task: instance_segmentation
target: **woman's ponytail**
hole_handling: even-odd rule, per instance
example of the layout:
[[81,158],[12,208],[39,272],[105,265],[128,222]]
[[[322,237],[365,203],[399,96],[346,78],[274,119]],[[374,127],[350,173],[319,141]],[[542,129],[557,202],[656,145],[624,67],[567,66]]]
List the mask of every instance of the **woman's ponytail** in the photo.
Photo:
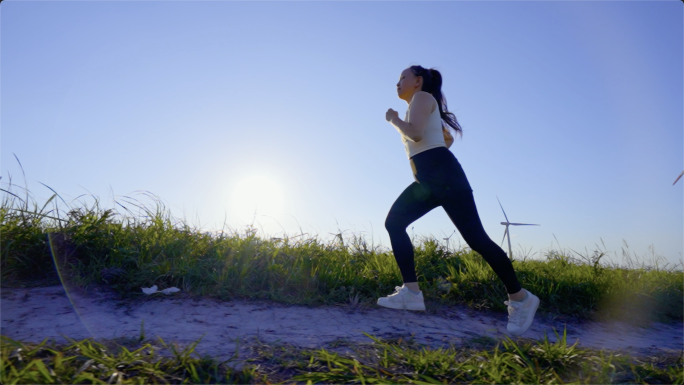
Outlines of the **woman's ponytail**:
[[441,73],[438,71],[433,69],[429,69],[431,70],[428,70],[431,76],[432,80],[432,84],[433,88],[441,89],[442,84],[442,80]]
[[441,91],[442,81],[441,73],[435,69],[426,69],[421,66],[411,66],[410,69],[415,76],[419,76],[423,78],[422,90],[431,94],[437,100],[441,118],[443,122],[442,126],[446,129],[449,126],[462,136],[462,129],[454,114],[448,111],[446,98],[444,96]]

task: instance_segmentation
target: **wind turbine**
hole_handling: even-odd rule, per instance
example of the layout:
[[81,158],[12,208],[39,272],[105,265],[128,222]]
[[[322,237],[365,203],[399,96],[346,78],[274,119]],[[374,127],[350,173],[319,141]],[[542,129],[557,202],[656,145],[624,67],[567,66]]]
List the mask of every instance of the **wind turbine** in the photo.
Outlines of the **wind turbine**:
[[673,185],[677,183],[676,182],[684,175],[684,170],[677,178],[674,182]]
[[512,255],[510,239],[510,234],[508,230],[508,226],[511,225],[535,225],[539,226],[539,224],[529,224],[515,223],[511,223],[509,222],[497,195],[497,200],[498,200],[503,212],[506,219],[506,222],[501,222],[501,224],[506,226],[506,228],[503,239],[502,238],[502,243],[503,245],[503,241],[506,237],[508,234],[509,259],[510,257],[512,260]]

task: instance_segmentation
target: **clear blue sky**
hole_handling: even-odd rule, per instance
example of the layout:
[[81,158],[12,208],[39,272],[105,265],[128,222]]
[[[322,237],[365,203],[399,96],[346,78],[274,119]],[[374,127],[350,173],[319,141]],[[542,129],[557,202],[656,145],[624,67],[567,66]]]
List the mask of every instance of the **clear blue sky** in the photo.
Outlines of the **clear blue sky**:
[[[498,196],[510,221],[542,225],[511,227],[513,251],[539,257],[544,250],[572,249],[584,254],[600,248],[619,263],[624,239],[632,256],[660,255],[672,264],[682,259],[684,231],[683,180],[671,185],[684,168],[683,9],[681,1],[605,2],[243,2],[27,1],[5,0],[0,8],[1,140],[2,188],[11,174],[14,183],[24,185],[14,153],[24,165],[29,189],[41,203],[52,194],[39,181],[58,191],[67,201],[88,192],[100,198],[105,207],[115,207],[112,200],[144,190],[159,196],[177,217],[208,231],[227,226],[237,230],[250,223],[257,205],[256,225],[268,236],[296,235],[301,230],[325,239],[339,229],[365,236],[377,245],[391,247],[383,222],[392,203],[413,178],[399,134],[384,118],[389,107],[403,115],[407,106],[395,93],[400,71],[415,63],[442,71],[448,106],[462,125],[465,134],[450,147],[468,176],[485,230],[498,245],[502,242],[504,216],[497,200]],[[409,234],[445,238],[456,229],[439,207],[409,226]],[[465,245],[458,232],[451,239],[454,246]]]

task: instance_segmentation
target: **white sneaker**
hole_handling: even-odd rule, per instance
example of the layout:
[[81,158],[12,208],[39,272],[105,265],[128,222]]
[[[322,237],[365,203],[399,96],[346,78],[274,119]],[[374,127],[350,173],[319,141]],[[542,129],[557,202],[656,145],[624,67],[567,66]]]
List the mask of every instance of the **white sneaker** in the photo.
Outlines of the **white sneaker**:
[[520,302],[508,300],[504,302],[508,307],[509,319],[507,327],[508,332],[514,336],[518,336],[524,333],[530,326],[540,302],[539,298],[526,290],[528,296],[524,301]]
[[382,297],[378,299],[377,303],[381,306],[394,309],[400,309],[424,311],[425,307],[422,292],[416,295],[410,292],[408,288],[403,285],[395,287],[395,293],[392,294],[386,297]]

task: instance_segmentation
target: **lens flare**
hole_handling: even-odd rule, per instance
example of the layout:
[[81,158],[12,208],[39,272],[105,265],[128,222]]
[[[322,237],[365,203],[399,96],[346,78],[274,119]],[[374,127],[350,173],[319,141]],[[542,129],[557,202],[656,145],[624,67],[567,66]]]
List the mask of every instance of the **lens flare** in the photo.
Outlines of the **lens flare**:
[[75,248],[70,245],[64,234],[60,233],[48,233],[48,241],[53,262],[62,286],[73,309],[78,318],[89,334],[93,338],[97,338],[88,324],[84,319],[81,313],[76,299],[74,295],[78,286],[72,282],[73,274],[77,274],[72,269],[70,263],[75,260]]

